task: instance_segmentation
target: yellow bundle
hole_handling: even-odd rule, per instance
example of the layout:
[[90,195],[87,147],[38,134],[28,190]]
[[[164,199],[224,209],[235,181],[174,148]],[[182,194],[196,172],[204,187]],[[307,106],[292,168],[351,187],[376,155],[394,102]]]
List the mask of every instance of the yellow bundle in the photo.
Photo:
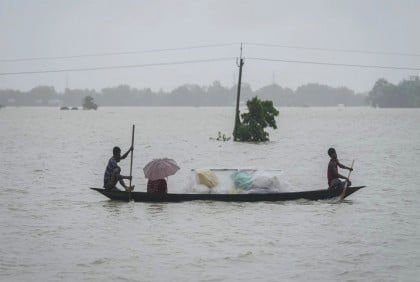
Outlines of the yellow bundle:
[[209,170],[200,170],[202,171],[197,171],[197,175],[199,183],[204,185],[208,187],[209,188],[211,188],[215,186],[219,183],[218,179],[216,175],[213,171]]

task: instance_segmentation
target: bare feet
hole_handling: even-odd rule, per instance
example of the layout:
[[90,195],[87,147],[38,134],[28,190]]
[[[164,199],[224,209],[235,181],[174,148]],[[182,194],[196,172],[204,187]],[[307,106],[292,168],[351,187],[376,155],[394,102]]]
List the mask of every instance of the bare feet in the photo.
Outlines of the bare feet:
[[135,186],[136,185],[132,185],[132,186],[126,188],[127,193],[129,191],[133,191]]

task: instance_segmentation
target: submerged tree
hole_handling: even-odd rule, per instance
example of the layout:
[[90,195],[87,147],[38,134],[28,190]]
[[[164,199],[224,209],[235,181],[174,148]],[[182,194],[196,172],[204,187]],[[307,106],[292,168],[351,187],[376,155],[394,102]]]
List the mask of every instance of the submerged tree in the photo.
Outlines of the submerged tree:
[[83,103],[83,109],[86,110],[92,109],[96,110],[98,106],[94,103],[94,99],[90,96],[86,96],[85,98],[84,96]]
[[273,106],[273,102],[268,100],[262,101],[255,96],[250,100],[247,101],[248,113],[241,114],[242,120],[238,128],[237,133],[237,141],[256,142],[260,142],[269,141],[269,134],[263,130],[267,127],[271,127],[277,129],[275,118],[279,113],[275,107]]

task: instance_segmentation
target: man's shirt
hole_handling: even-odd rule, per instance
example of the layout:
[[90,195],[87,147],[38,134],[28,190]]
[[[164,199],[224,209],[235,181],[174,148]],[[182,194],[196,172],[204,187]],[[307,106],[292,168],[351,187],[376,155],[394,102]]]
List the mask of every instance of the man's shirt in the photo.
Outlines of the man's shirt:
[[114,157],[111,157],[109,160],[109,161],[104,174],[104,187],[111,179],[112,175],[116,168],[120,170],[120,168],[117,163],[117,162]]

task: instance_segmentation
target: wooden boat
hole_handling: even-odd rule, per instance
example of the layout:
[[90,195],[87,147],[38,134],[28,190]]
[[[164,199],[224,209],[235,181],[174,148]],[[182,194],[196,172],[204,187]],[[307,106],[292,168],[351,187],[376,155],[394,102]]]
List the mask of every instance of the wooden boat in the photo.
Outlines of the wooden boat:
[[[310,200],[318,200],[331,199],[340,196],[342,190],[338,189],[334,191],[330,191],[326,189],[324,190],[319,190],[296,192],[272,193],[265,193],[258,194],[254,193],[250,194],[181,194],[171,193],[165,194],[141,192],[131,192],[131,199],[137,202],[172,202],[195,201],[214,201],[237,202],[251,202],[266,201],[270,202],[277,201],[283,201],[303,199]],[[129,197],[129,193],[125,191],[109,190],[101,188],[90,188],[102,194],[112,200],[128,201]],[[354,187],[347,187],[345,197],[349,196],[365,186],[358,186]]]

